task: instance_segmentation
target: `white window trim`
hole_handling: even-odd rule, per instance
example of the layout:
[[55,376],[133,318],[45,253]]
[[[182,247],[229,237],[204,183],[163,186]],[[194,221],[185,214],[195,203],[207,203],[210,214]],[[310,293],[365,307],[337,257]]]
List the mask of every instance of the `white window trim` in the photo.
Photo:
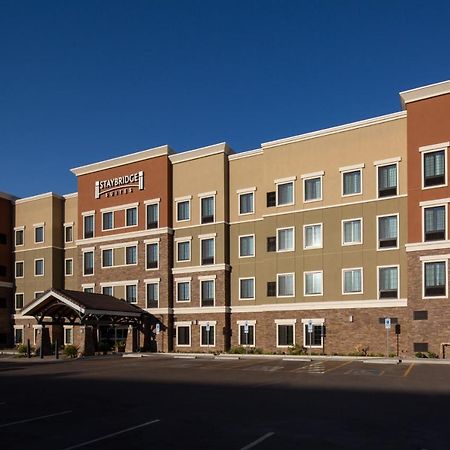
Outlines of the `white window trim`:
[[[15,277],[16,279],[20,279],[24,278],[25,272],[25,265],[23,260],[20,260],[15,262]],[[18,264],[22,264],[22,275],[20,276],[17,275],[17,266]]]
[[323,334],[321,337],[321,345],[307,345],[307,340],[306,338],[307,332],[304,325],[308,325],[311,320],[313,326],[324,326],[325,321],[326,320],[321,318],[319,319],[309,318],[311,319],[303,319],[301,320],[302,324],[303,343],[303,347],[308,348],[323,348]]
[[[296,177],[290,177],[292,178],[285,179],[275,180],[276,188],[275,190],[276,194],[276,207],[283,207],[295,205],[295,183]],[[278,190],[279,186],[283,185],[287,185],[285,184],[292,184],[292,202],[283,204],[279,204],[278,197]]]
[[[64,345],[73,345],[74,343],[74,327],[71,325],[64,325],[63,327],[64,331],[63,336],[64,336],[63,341],[64,339]],[[71,332],[72,342],[67,342],[66,339],[66,330],[71,330]]]
[[[74,223],[72,222],[68,223],[64,223],[64,243],[73,243],[74,241]],[[66,233],[68,228],[70,228],[72,229],[71,236],[72,234],[72,239],[70,240],[66,240]]]
[[[20,310],[24,308],[25,306],[25,297],[24,292],[16,292],[14,298],[14,309],[16,310]],[[17,305],[17,297],[18,295],[22,295],[22,301],[23,305],[22,308],[18,308]]]
[[157,306],[159,309],[160,301],[160,279],[152,279],[154,280],[149,279],[148,280],[144,280],[145,286],[145,307],[148,308],[147,301],[148,303],[148,286],[151,285],[156,285],[158,286],[157,291],[158,291]]
[[[341,170],[341,197],[347,198],[348,197],[359,196],[363,195],[363,172],[362,168],[365,166],[363,164],[361,168],[361,166],[356,166],[353,168],[348,168],[344,170]],[[360,173],[360,187],[361,191],[357,193],[345,194],[344,193],[344,175],[348,173],[355,172],[357,171],[361,172]]]
[[[95,272],[95,253],[94,249],[90,248],[91,249],[82,249],[82,261],[83,273],[83,277],[85,277],[94,276]],[[84,259],[85,257],[85,253],[92,253],[92,257],[93,263],[92,267],[93,269],[93,273],[91,274],[86,274],[85,271],[85,263]],[[102,254],[101,257],[102,259]]]
[[[290,272],[292,273],[277,273],[276,286],[276,297],[279,298],[291,298],[295,297],[296,288],[295,283],[296,285],[295,272]],[[280,276],[286,276],[288,275],[292,275],[293,279],[293,294],[291,295],[279,295],[279,280]]]
[[[111,231],[115,229],[115,212],[113,211],[105,211],[103,212],[102,213],[102,220],[101,218],[102,231]],[[104,228],[104,216],[107,214],[111,214],[112,216],[112,227],[110,228]]]
[[[33,227],[34,240],[34,244],[41,244],[45,243],[45,223],[42,223],[38,224],[34,224]],[[38,228],[42,228],[42,237],[43,237],[42,241],[37,242],[36,239],[36,231]]]
[[[432,260],[430,259],[422,261],[422,300],[448,299],[448,259],[444,258],[440,255],[436,255],[436,259]],[[437,263],[444,262],[445,264],[446,281],[445,290],[445,296],[425,296],[425,263]]]
[[[158,241],[148,242],[145,243],[145,270],[148,271],[154,271],[159,270],[160,266],[160,246],[159,239]],[[147,257],[148,245],[153,245],[156,244],[157,246],[157,267],[155,268],[147,268]]]
[[[64,261],[64,274],[67,278],[69,276],[73,276],[74,268],[73,262],[73,258],[65,258]],[[67,271],[67,261],[71,261],[72,262],[71,265],[72,273],[68,274]]]
[[[244,235],[239,235],[238,238],[238,252],[239,258],[254,258],[255,256],[256,244],[255,246],[256,242],[255,234],[248,234]],[[248,237],[252,237],[253,239],[253,254],[249,255],[241,255],[241,238],[246,238]]]
[[[186,196],[188,197],[178,198],[180,199],[175,199],[175,213],[176,221],[179,222],[190,222],[192,214],[191,213],[191,209],[192,201],[191,203],[192,196]],[[187,219],[181,219],[181,221],[178,217],[178,203],[182,203],[187,201],[189,205],[188,211],[189,209],[189,218]]]
[[[135,305],[139,303],[139,299],[138,284],[136,283],[126,283],[124,286],[124,295],[125,299],[128,303],[133,304]],[[128,300],[127,289],[128,286],[134,286],[136,289],[136,301],[134,302],[132,302]]]
[[[295,251],[295,227],[293,226],[291,227],[287,227],[277,228],[276,231],[276,252],[281,253],[287,252],[291,252]],[[279,231],[283,231],[286,230],[292,230],[293,236],[292,243],[293,241],[293,248],[286,249],[280,250],[279,247]]]
[[[355,218],[345,219],[341,220],[341,245],[347,247],[347,246],[362,245],[363,243],[363,219],[364,218],[360,217],[359,218]],[[345,242],[345,223],[352,222],[354,221],[360,221],[361,239],[359,242]]]
[[[101,288],[101,293],[105,295],[109,295],[114,296],[114,286],[112,285],[102,285]],[[106,289],[111,289],[111,294],[105,294],[104,290]]]
[[[192,282],[190,276],[189,278],[185,278],[175,279],[175,284],[176,284],[175,288],[176,292],[175,291],[176,302],[179,303],[190,303],[192,295],[191,294],[191,284]],[[187,300],[179,300],[178,293],[178,285],[181,283],[188,283],[189,285],[189,299]]]
[[[101,268],[104,269],[110,269],[115,267],[114,262],[114,249],[112,248],[102,248],[100,254],[101,252]],[[111,266],[105,266],[104,263],[103,253],[106,251],[111,251],[112,257]]]
[[157,207],[157,218],[158,226],[157,228],[153,228],[153,230],[156,230],[160,228],[160,200],[159,198],[157,199],[149,200],[144,202],[145,212],[145,229],[147,229],[148,224],[148,207],[152,205],[156,205]]
[[248,323],[248,327],[253,327],[253,344],[246,344],[245,342],[241,342],[241,333],[240,335],[241,327],[245,327],[245,320],[243,321],[239,320],[238,322],[237,320],[238,330],[238,345],[247,347],[251,348],[255,348],[256,346],[256,320],[251,320],[247,321]]
[[43,294],[45,292],[43,291],[34,291],[33,296],[34,294],[34,299]]
[[[34,259],[34,276],[37,277],[41,277],[45,276],[45,259],[43,258],[38,258]],[[38,261],[42,261],[42,274],[36,274],[36,262]]]
[[[83,239],[91,239],[96,237],[95,228],[95,211],[89,211],[91,212],[83,213],[82,212],[83,232]],[[93,218],[93,237],[91,238],[86,238],[85,223],[85,218],[89,216],[92,216]]]
[[[117,206],[101,208],[99,211],[101,212],[122,211],[133,207],[137,207],[139,206],[139,202],[135,202],[127,204],[122,204]],[[91,212],[94,213],[94,211]],[[90,212],[86,213],[89,214],[89,213]]]
[[[421,154],[421,190],[427,190],[436,188],[440,188],[448,186],[448,169],[447,165],[448,157],[448,143],[443,143],[442,146],[434,146],[434,145],[422,147],[419,150]],[[443,184],[432,186],[424,186],[425,179],[424,172],[424,163],[425,155],[431,153],[432,153],[444,150],[444,156],[445,178],[445,183]]]
[[[323,200],[323,179],[324,171],[315,173],[303,175],[301,176],[303,184],[303,203],[309,203],[321,201]],[[319,198],[312,199],[308,200],[306,200],[306,181],[310,180],[320,178],[320,192],[321,194]]]
[[279,326],[285,326],[285,325],[294,327],[293,328],[293,341],[292,346],[293,346],[295,346],[296,342],[296,321],[289,321],[283,322],[275,321],[276,327],[276,347],[279,348],[288,348],[292,345],[280,345],[279,342]]
[[[397,298],[392,298],[392,300],[396,300],[401,298],[400,291],[400,265],[396,264],[390,264],[386,265],[381,265],[377,266],[376,271],[377,269],[377,299],[380,300],[380,269],[387,268],[397,268]],[[386,298],[385,300],[391,300],[391,299]]]
[[[139,262],[139,247],[137,244],[134,244],[130,245],[126,245],[124,248],[124,266],[128,267],[131,266],[137,266]],[[127,249],[133,247],[137,248],[136,249],[136,262],[134,263],[127,263]]]
[[[202,321],[200,323],[199,321],[200,331],[200,347],[215,347],[216,345],[216,339],[217,325],[217,321]],[[214,328],[213,339],[213,343],[206,344],[202,344],[202,327],[206,327],[207,323],[208,322],[209,322],[210,327],[213,326]]]
[[[256,281],[255,277],[239,277],[239,283],[238,287],[239,291],[239,300],[246,301],[250,301],[255,300],[256,288]],[[241,294],[242,294],[241,289],[241,280],[253,280],[253,297],[247,297],[243,298]]]
[[[214,191],[209,193],[198,194],[199,200],[199,224],[202,225],[210,225],[215,223],[216,221],[216,197],[217,193],[218,192]],[[213,198],[213,220],[212,222],[204,223],[202,221],[202,200],[208,198]]]
[[202,241],[205,240],[209,239],[213,239],[213,263],[210,265],[214,265],[216,261],[216,237],[215,237],[211,235],[211,237],[200,237],[199,235],[200,243],[200,258],[199,265],[202,266],[207,266],[206,264],[202,264]]
[[[342,281],[342,295],[362,295],[364,292],[364,272],[363,267],[354,267],[352,268],[343,268],[341,277]],[[356,270],[360,270],[361,272],[361,291],[355,292],[345,292],[345,272],[351,271],[355,271]]]
[[[95,292],[95,283],[85,283],[81,285],[82,290],[85,291],[85,289],[92,289],[92,292]],[[108,286],[112,285],[112,283],[108,285]],[[101,286],[102,288],[102,285]]]
[[[177,322],[179,323],[175,323],[176,333],[176,346],[179,347],[191,347],[192,341],[192,326],[191,322]],[[178,343],[179,335],[178,328],[181,327],[189,327],[189,344],[180,344]]]
[[[201,276],[203,277],[198,277],[200,284],[199,282],[200,288],[200,296],[199,294],[200,300],[200,305],[202,305],[203,300],[202,296],[203,292],[202,286],[203,282],[207,282],[212,281],[213,283],[213,303],[212,307],[216,305],[216,276]],[[202,308],[206,308],[207,307],[201,306]],[[212,306],[207,306],[210,307]]]
[[[139,209],[138,205],[136,205],[126,208],[125,209],[125,224],[124,228],[133,228],[138,226],[139,224]],[[134,225],[128,225],[127,222],[127,211],[131,209],[136,209],[136,224]]]
[[[392,198],[397,197],[399,194],[400,183],[399,170],[398,161],[384,162],[379,161],[381,162],[375,166],[376,174],[375,172],[376,186],[376,197],[377,199]],[[396,193],[395,195],[380,197],[379,194],[379,169],[383,167],[389,166],[391,165],[395,165],[396,167],[396,181],[397,179]]]
[[[15,325],[13,326],[14,332],[14,345],[19,345],[24,344],[24,325]],[[16,339],[16,330],[21,330],[22,332],[22,338],[21,342],[17,342]]]
[[[15,227],[14,230],[14,242],[16,247],[21,247],[25,245],[25,226],[21,226],[19,227]],[[17,232],[22,232],[22,244],[17,244]]]
[[[323,270],[316,270],[314,271],[307,271],[303,272],[303,295],[306,297],[314,297],[323,296],[323,292],[324,288],[323,283]],[[321,281],[321,293],[307,294],[306,291],[306,276],[309,274],[315,274],[319,272],[322,276]]]
[[[238,195],[238,216],[242,216],[253,215],[255,214],[255,195],[256,187],[252,187],[254,188],[250,188],[242,190],[237,191]],[[242,195],[246,195],[247,194],[252,194],[252,211],[247,213],[241,213],[240,208],[241,203],[240,200]]]
[[[303,225],[303,250],[308,250],[319,249],[323,248],[323,223],[312,223],[314,224],[309,224]],[[311,227],[314,226],[320,226],[321,230],[321,240],[320,245],[316,246],[312,246],[306,247],[306,229],[307,227]]]
[[[392,213],[394,214],[389,214],[377,215],[376,218],[376,239],[377,251],[382,251],[397,250],[399,249],[400,239],[400,226],[399,228],[400,217],[399,213]],[[381,248],[379,245],[379,219],[382,218],[387,217],[391,217],[396,215],[397,219],[397,245],[394,247]],[[422,211],[422,215],[424,214]]]
[[[176,261],[179,263],[183,263],[190,262],[192,257],[192,239],[191,237],[188,239],[177,239],[175,240],[176,254]],[[180,260],[179,257],[179,249],[178,245],[182,243],[188,243],[189,245],[189,258],[185,260]]]
[[445,236],[444,240],[448,240],[448,203],[442,202],[443,203],[437,203],[429,204],[426,206],[422,205],[421,207],[422,213],[421,211],[422,219],[422,242],[442,242],[443,240],[430,241],[426,241],[425,238],[425,209],[428,209],[438,207],[442,207],[442,205],[445,209]]

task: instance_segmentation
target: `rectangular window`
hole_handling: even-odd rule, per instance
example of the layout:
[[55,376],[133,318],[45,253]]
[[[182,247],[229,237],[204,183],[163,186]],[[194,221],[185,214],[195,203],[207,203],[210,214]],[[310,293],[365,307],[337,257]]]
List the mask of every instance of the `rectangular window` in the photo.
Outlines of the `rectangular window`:
[[157,269],[158,267],[159,255],[159,244],[157,243],[151,243],[146,245],[146,269]]
[[71,225],[67,225],[64,227],[65,243],[68,243],[73,242],[73,226]]
[[86,239],[93,238],[94,236],[94,215],[85,215],[83,219],[84,227],[84,238]]
[[133,207],[131,208],[127,208],[126,211],[126,225],[127,227],[136,226],[137,224],[137,207]]
[[207,346],[215,346],[215,326],[213,325],[201,325],[201,340],[200,345],[204,347]]
[[397,265],[392,267],[378,267],[378,290],[379,288],[378,297],[379,299],[388,298],[398,298],[399,271]]
[[343,184],[342,188],[343,196],[360,194],[362,193],[361,176],[361,170],[353,170],[355,171],[345,172],[342,174],[343,178]]
[[14,344],[17,345],[23,344],[24,337],[23,334],[24,332],[23,327],[14,327]]
[[208,196],[210,197],[205,197],[201,198],[201,223],[203,224],[210,223],[214,222],[215,197],[213,196]]
[[255,325],[251,324],[252,325],[248,324],[246,327],[245,324],[240,324],[239,327],[239,345],[248,346],[252,347],[255,346]]
[[149,308],[157,308],[159,304],[159,283],[155,282],[151,282],[153,283],[147,283],[146,286],[146,307]]
[[15,309],[22,309],[24,306],[24,294],[22,293],[16,293],[15,296]]
[[24,230],[22,229],[15,231],[15,244],[16,246],[20,246],[24,245]]
[[250,214],[254,213],[254,193],[252,192],[248,192],[246,193],[240,193],[239,196],[239,214],[241,215]]
[[277,345],[278,347],[282,347],[293,346],[295,341],[294,338],[294,324],[290,325],[278,324],[277,327]]
[[447,297],[447,266],[446,262],[442,261],[424,262],[424,280],[425,278],[424,295],[426,297]]
[[177,289],[177,301],[180,302],[189,302],[190,300],[190,281],[180,281],[176,283]]
[[442,148],[442,150],[424,153],[423,156],[423,187],[431,187],[438,186],[446,184],[446,152]]
[[324,294],[323,293],[323,271],[317,271],[315,272],[304,272],[304,296],[320,295]]
[[177,244],[177,261],[180,262],[190,261],[191,257],[191,253],[190,249],[191,245],[191,241],[187,240],[189,241],[178,241]]
[[44,259],[36,259],[35,262],[35,268],[34,275],[37,276],[43,276],[44,274]]
[[102,250],[102,267],[111,267],[114,265],[113,256],[113,249],[104,249],[106,250]]
[[113,290],[114,292],[113,286],[103,286],[102,289],[102,294],[106,295],[113,296]]
[[304,225],[304,249],[322,248],[322,224],[313,224],[311,225]]
[[281,228],[277,230],[277,251],[280,252],[290,251],[294,251],[295,247],[294,232],[294,226],[289,228]]
[[102,216],[102,226],[103,230],[110,230],[114,228],[114,212],[110,211],[111,212],[104,212]]
[[201,306],[204,307],[210,306],[214,306],[215,294],[215,280],[201,280]]
[[130,246],[125,248],[125,261],[126,265],[136,265],[137,263],[137,246]]
[[272,207],[276,206],[276,192],[274,191],[270,192],[267,192],[266,195],[266,203],[267,207]]
[[94,287],[84,287],[83,290],[84,293],[94,293]]
[[346,294],[362,293],[362,268],[358,268],[354,269],[343,269],[343,293]]
[[72,276],[73,274],[73,259],[71,258],[67,258],[69,259],[65,259],[65,276]]
[[354,219],[350,220],[346,220],[342,221],[342,245],[353,245],[362,243],[362,219]]
[[294,183],[292,182],[288,182],[284,183],[281,183],[277,184],[277,198],[276,196],[277,202],[277,206],[279,206],[290,205],[294,203]]
[[322,177],[317,177],[304,179],[304,202],[308,202],[320,200],[322,199]]
[[125,294],[126,292],[126,301],[130,303],[137,303],[137,286],[135,285],[126,285]]
[[267,237],[267,252],[275,252],[277,248],[277,240],[276,236],[270,236],[272,237]]
[[391,165],[379,166],[378,169],[378,198],[384,197],[393,196],[397,195],[397,164],[389,164]]
[[214,264],[214,253],[215,239],[213,238],[210,238],[206,239],[202,239],[201,242],[201,264],[204,265],[210,265]]
[[188,200],[184,200],[186,201],[181,201],[177,202],[177,221],[189,221],[190,219],[190,201]]
[[73,345],[73,328],[71,327],[64,327],[64,345]]
[[304,347],[314,347],[319,348],[323,347],[323,325],[319,324],[312,324],[312,332],[309,333],[308,324],[304,324]]
[[177,326],[176,329],[177,342],[177,346],[190,346],[190,326]]
[[255,278],[240,278],[239,283],[240,281],[239,288],[240,288],[239,295],[240,300],[251,300],[255,299]]
[[274,280],[273,282],[267,282],[267,297],[274,297],[276,296],[277,288],[277,284]]
[[146,225],[147,229],[155,229],[159,228],[159,203],[154,203],[150,204],[146,204]]
[[293,297],[295,294],[295,276],[292,272],[287,274],[277,274],[277,297]]
[[24,276],[24,262],[22,261],[17,261],[15,264],[15,274],[16,278],[23,278]]
[[424,241],[446,240],[446,210],[445,206],[438,206],[434,207],[424,208]]
[[381,249],[398,248],[398,218],[397,214],[392,216],[386,216],[378,217],[378,248]]
[[35,243],[43,243],[44,241],[44,227],[42,226],[36,226],[34,232],[35,230]]
[[254,257],[255,255],[255,248],[254,244],[255,236],[253,235],[247,235],[245,236],[239,236],[239,257]]
[[94,255],[93,251],[87,251],[83,253],[83,275],[93,275],[94,271]]

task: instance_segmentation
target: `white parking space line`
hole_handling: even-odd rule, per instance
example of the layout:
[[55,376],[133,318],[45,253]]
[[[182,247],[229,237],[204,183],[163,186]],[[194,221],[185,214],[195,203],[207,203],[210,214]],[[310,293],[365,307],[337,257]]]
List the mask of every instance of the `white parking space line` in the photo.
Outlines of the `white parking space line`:
[[10,426],[16,425],[17,424],[21,424],[53,417],[59,416],[67,414],[72,413],[71,409],[66,411],[61,412],[40,416],[36,417],[12,422],[4,424],[0,424],[0,428],[4,428]]
[[159,418],[151,421],[132,427],[113,433],[94,439],[77,444],[76,445],[65,448],[64,450],[69,450],[79,448],[97,442],[114,437],[118,435],[144,427],[155,423],[160,422]]
[[241,448],[240,450],[248,450],[255,447],[256,446],[276,433],[272,432],[269,432],[258,439]]

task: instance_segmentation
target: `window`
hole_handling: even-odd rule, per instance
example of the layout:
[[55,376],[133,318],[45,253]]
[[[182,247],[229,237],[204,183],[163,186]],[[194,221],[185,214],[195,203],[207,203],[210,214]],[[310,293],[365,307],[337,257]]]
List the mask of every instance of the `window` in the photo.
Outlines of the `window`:
[[201,239],[201,264],[204,265],[210,265],[214,264],[214,253],[215,239],[213,238],[209,238],[205,239]]
[[159,244],[157,243],[151,243],[146,245],[146,268],[147,270],[152,269],[157,269],[158,267],[159,255]]
[[378,299],[389,298],[398,298],[399,271],[398,266],[394,266],[390,267],[378,267]]
[[22,293],[16,293],[15,296],[15,309],[22,309],[24,306],[24,294]]
[[201,325],[201,338],[200,345],[204,347],[207,346],[215,346],[215,325],[212,325],[208,323],[207,324]]
[[357,268],[355,269],[343,269],[343,294],[349,294],[362,293],[362,268]]
[[64,326],[64,345],[72,345],[74,341],[73,340],[73,327]]
[[251,347],[255,347],[255,325],[253,324],[247,324],[247,327],[244,322],[244,324],[239,324],[239,345],[243,345]]
[[110,230],[114,228],[114,212],[110,211],[111,212],[104,212],[102,216],[102,226],[103,230]]
[[274,191],[270,192],[267,192],[266,195],[266,203],[267,207],[272,207],[276,206],[276,192]]
[[177,346],[190,346],[190,326],[185,326],[177,325],[176,328]]
[[38,298],[39,297],[43,294],[43,291],[37,291],[35,292],[34,293],[34,299]]
[[15,231],[15,244],[16,246],[20,246],[24,245],[24,230],[22,229]]
[[72,276],[73,274],[73,259],[71,258],[67,258],[69,259],[65,259],[65,276]]
[[215,294],[215,280],[201,280],[201,306],[205,307],[210,306],[214,306]]
[[146,204],[146,218],[147,222],[146,225],[147,229],[154,229],[159,228],[159,203],[154,203],[150,204]]
[[83,275],[93,275],[94,271],[94,255],[93,251],[85,251],[83,254]]
[[130,303],[137,303],[137,286],[135,285],[126,285],[125,293],[126,295],[126,301]]
[[255,236],[253,235],[247,235],[245,236],[239,236],[239,257],[254,257],[255,255],[255,251],[254,244]]
[[190,281],[177,281],[176,285],[177,289],[177,302],[189,302],[190,300]]
[[304,225],[304,249],[321,248],[322,246],[322,224],[314,224],[310,225]]
[[278,324],[277,327],[277,345],[278,347],[282,347],[293,346],[295,342],[294,335],[294,329],[295,325],[293,324]]
[[43,276],[44,274],[44,259],[36,259],[35,262],[35,268],[34,275],[37,276]]
[[213,196],[208,196],[210,197],[205,197],[201,198],[201,223],[203,224],[210,223],[214,222],[215,197]]
[[137,263],[137,246],[130,246],[125,248],[125,261],[126,265],[136,265]]
[[323,295],[323,271],[317,271],[315,272],[304,272],[304,296]]
[[94,215],[85,215],[83,219],[84,227],[84,238],[86,239],[95,237],[94,236]]
[[304,179],[304,202],[318,201],[322,199],[322,177],[321,176],[317,177]]
[[343,179],[343,187],[342,185],[343,192],[343,196],[360,194],[362,193],[361,184],[361,170],[355,170],[353,171],[345,172],[344,171],[342,175]]
[[304,347],[314,347],[319,348],[323,347],[323,336],[324,326],[321,324],[312,324],[312,330],[313,331],[309,332],[308,324],[304,322]]
[[191,245],[191,241],[189,240],[187,241],[178,241],[177,244],[177,261],[180,262],[190,261],[191,257],[191,253],[190,249]]
[[277,248],[277,240],[276,236],[270,236],[272,237],[267,237],[267,252],[275,252]]
[[177,204],[177,221],[189,221],[190,219],[190,202],[189,200],[186,200],[182,201],[178,201]]
[[254,193],[252,192],[247,192],[245,193],[240,193],[239,196],[239,214],[241,215],[250,214],[254,213]]
[[16,278],[23,278],[24,276],[24,262],[22,261],[17,261],[15,264],[15,274]]
[[15,326],[14,329],[14,344],[17,345],[23,344],[24,338],[24,330],[22,326]]
[[342,221],[342,235],[343,233],[342,241],[342,245],[353,245],[362,243],[362,219],[354,219],[350,220],[346,220]]
[[66,225],[64,228],[65,243],[68,243],[73,242],[73,226],[71,225]]
[[378,197],[384,197],[393,196],[397,195],[397,164],[388,164],[390,165],[378,166]]
[[85,286],[87,287],[83,287],[83,292],[86,293],[94,293],[94,287],[92,286]]
[[43,243],[44,241],[44,227],[42,226],[36,226],[34,232],[35,230],[35,243]]
[[289,228],[283,228],[277,229],[277,251],[280,252],[290,251],[294,251],[295,247],[294,236],[294,226]]
[[424,297],[447,297],[447,265],[445,261],[434,261],[424,263],[424,277],[425,281],[424,292]]
[[398,215],[393,215],[391,216],[384,216],[378,217],[378,249],[398,248]]
[[159,283],[157,282],[151,282],[146,284],[146,307],[149,308],[157,308],[159,304]]
[[294,183],[292,182],[280,183],[277,184],[277,190],[276,192],[277,194],[276,198],[277,204],[275,205],[279,206],[290,205],[294,203]]
[[436,151],[423,153],[423,187],[433,187],[447,184],[446,183],[446,151],[443,149]]
[[114,292],[113,286],[103,286],[102,289],[102,294],[106,295],[113,296],[113,290]]
[[276,296],[277,288],[277,283],[275,282],[267,282],[267,297],[274,297]]
[[104,249],[106,250],[102,250],[102,267],[111,267],[114,265],[113,258],[113,249]]
[[295,294],[294,279],[295,277],[293,273],[286,274],[277,274],[277,297],[293,297]]
[[435,207],[424,208],[424,240],[427,241],[443,240],[446,239],[446,206],[437,206]]
[[137,207],[133,207],[131,208],[127,208],[126,211],[126,225],[127,227],[136,226],[137,224]]
[[251,277],[253,278],[240,278],[239,283],[239,299],[242,300],[251,300],[255,299],[255,278]]

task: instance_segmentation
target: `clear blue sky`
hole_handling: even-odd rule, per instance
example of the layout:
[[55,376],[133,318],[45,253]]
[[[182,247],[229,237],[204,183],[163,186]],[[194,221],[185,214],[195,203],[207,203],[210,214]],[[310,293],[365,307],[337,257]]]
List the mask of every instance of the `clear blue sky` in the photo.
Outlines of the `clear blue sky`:
[[422,1],[375,1],[195,0],[187,1],[153,0],[0,1],[0,190],[24,196],[50,191],[63,194],[76,191],[76,181],[69,168],[164,144],[181,151],[226,141],[238,152],[256,148],[263,142],[401,110],[397,92],[450,78],[450,2]]

